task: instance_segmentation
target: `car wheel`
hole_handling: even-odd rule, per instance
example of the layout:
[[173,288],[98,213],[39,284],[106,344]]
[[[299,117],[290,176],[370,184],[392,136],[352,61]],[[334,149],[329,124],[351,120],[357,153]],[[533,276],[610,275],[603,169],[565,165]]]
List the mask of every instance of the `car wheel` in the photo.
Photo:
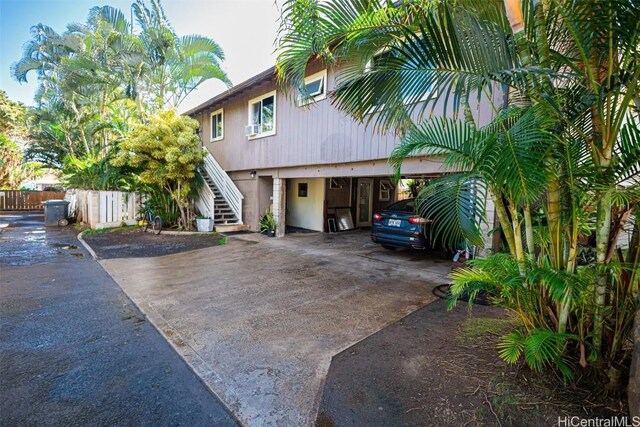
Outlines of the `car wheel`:
[[390,245],[382,244],[381,245],[382,247],[389,250],[394,250],[397,248],[395,247]]

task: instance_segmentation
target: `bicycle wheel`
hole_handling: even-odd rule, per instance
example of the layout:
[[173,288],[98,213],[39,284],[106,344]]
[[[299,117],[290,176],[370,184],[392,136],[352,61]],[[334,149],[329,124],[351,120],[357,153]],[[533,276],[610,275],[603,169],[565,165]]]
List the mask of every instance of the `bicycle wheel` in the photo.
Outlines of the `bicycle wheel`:
[[155,217],[152,224],[153,233],[157,235],[160,234],[162,227],[162,221],[160,216],[155,216]]

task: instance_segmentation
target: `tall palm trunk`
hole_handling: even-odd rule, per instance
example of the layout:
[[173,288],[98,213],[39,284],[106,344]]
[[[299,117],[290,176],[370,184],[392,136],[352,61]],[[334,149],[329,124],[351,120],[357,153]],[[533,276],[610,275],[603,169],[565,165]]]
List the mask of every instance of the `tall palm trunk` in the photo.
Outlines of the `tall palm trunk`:
[[[599,196],[596,208],[596,261],[598,265],[604,265],[606,258],[609,241],[612,215],[611,214],[612,209],[611,194],[609,191]],[[603,328],[603,310],[606,303],[606,296],[608,284],[608,276],[602,273],[597,277],[596,290],[596,310],[594,318],[594,322],[593,343],[596,354],[600,354],[602,344]]]
[[[613,144],[611,132],[611,107],[610,100],[604,98],[600,103],[591,107],[592,135],[592,146],[598,148],[595,150],[596,164],[599,173],[607,173],[611,165],[613,153]],[[607,252],[609,244],[611,231],[612,210],[611,189],[599,195],[596,205],[596,263],[600,266],[605,265]],[[595,352],[599,357],[601,354],[603,331],[603,311],[606,304],[606,297],[608,285],[608,277],[605,272],[598,275],[596,286],[596,308],[594,318],[593,343]],[[584,65],[590,69],[590,73],[596,80],[592,81],[593,91],[597,91],[608,77],[606,69],[602,68],[604,64],[595,62],[599,52],[592,52],[590,62]],[[604,124],[602,118],[606,119]]]
[[[550,245],[549,252],[553,268],[558,270],[562,269],[563,261],[563,242],[561,228],[561,198],[560,185],[557,176],[553,176],[549,182],[547,190],[547,216],[550,239]],[[553,162],[553,160],[548,158],[546,162]]]
[[525,231],[527,251],[528,254],[532,259],[535,255],[535,247],[532,221],[530,209],[530,204],[525,204],[523,208],[525,225]]
[[[577,254],[578,224],[578,221],[574,214],[573,222],[571,226],[570,241],[568,242],[569,250],[568,255],[566,258],[566,273],[574,273]],[[564,300],[560,302],[560,306],[558,322],[558,333],[566,333],[566,327],[571,306],[570,293],[571,295],[571,289],[567,288]]]
[[512,202],[509,202],[509,211],[511,215],[511,222],[513,231],[514,245],[516,258],[518,262],[519,269],[521,276],[525,276],[526,272],[525,267],[525,263],[524,248],[522,238],[522,233],[521,222],[519,218],[518,208],[517,205]]
[[508,248],[512,255],[516,256],[515,247],[515,243],[514,236],[512,228],[506,208],[501,197],[494,189],[490,191],[495,208],[496,213],[502,230],[501,230],[507,242]]

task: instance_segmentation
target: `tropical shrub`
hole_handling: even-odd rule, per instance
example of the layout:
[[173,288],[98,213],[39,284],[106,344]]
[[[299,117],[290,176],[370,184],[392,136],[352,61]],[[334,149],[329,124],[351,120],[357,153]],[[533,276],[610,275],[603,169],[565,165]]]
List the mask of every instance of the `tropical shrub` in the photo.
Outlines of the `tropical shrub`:
[[276,223],[275,218],[271,210],[267,209],[264,215],[260,219],[259,224],[260,228],[260,232],[266,232],[275,231],[276,227]]
[[204,159],[204,154],[197,132],[199,125],[197,121],[186,116],[180,116],[173,110],[167,110],[151,117],[148,122],[135,125],[131,133],[120,145],[121,150],[110,163],[119,167],[127,165],[140,171],[139,178],[141,183],[154,186],[159,190],[166,192],[176,204],[180,213],[180,225],[185,229],[191,229],[191,216],[190,197],[193,193],[198,168]]

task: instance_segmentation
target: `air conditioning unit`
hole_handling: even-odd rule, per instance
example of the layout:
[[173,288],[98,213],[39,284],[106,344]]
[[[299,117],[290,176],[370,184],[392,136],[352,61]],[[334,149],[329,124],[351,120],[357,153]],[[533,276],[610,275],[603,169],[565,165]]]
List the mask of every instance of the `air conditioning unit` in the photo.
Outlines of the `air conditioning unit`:
[[254,124],[246,126],[245,131],[245,136],[251,136],[256,135],[259,133],[260,129],[260,125],[256,124]]

